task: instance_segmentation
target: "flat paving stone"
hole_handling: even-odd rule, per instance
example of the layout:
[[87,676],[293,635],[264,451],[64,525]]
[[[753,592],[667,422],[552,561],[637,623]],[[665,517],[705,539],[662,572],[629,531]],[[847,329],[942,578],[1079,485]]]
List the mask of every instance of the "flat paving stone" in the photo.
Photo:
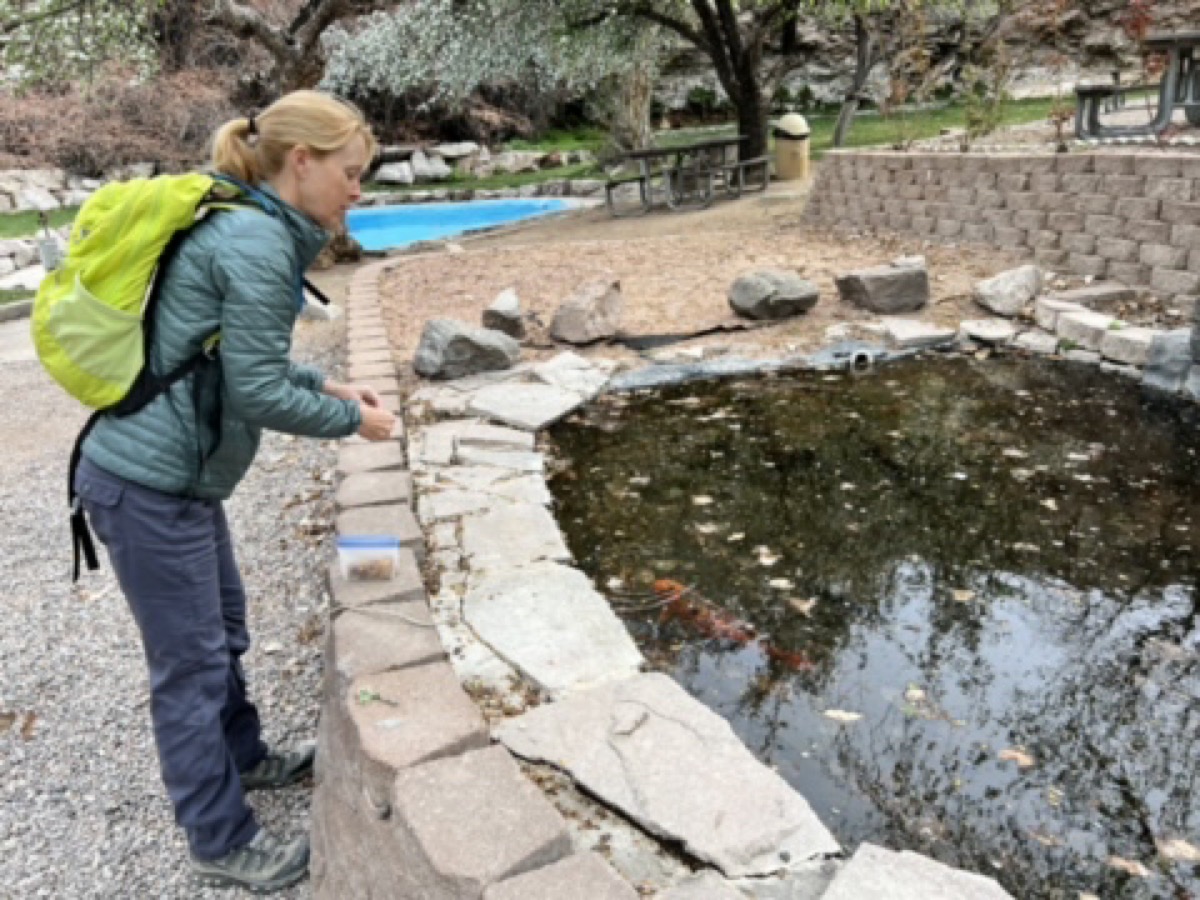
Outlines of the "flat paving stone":
[[1132,366],[1142,366],[1146,364],[1151,346],[1156,335],[1163,333],[1154,329],[1139,327],[1128,327],[1116,330],[1109,330],[1102,338],[1100,349],[1101,355],[1108,360]]
[[334,668],[347,684],[358,677],[443,661],[446,655],[424,601],[420,602],[392,603],[348,609],[337,615],[330,626],[325,664]]
[[932,347],[953,343],[957,336],[957,331],[917,320],[893,317],[883,318],[884,332],[890,344],[897,349],[908,349]]
[[597,854],[591,852],[572,855],[550,865],[490,887],[484,893],[483,900],[638,900],[640,894]]
[[431,760],[460,754],[489,746],[487,725],[473,700],[466,694],[448,663],[439,662],[404,669],[373,673],[356,678],[350,683],[346,700],[352,718],[357,728],[362,752],[366,757],[387,770],[401,770]]
[[479,513],[492,507],[496,502],[494,496],[481,492],[453,489],[432,491],[421,496],[418,502],[419,519],[427,525],[452,520]]
[[422,430],[417,437],[420,444],[419,454],[421,461],[434,465],[449,465],[453,462],[457,448],[466,446],[494,450],[531,452],[534,448],[534,436],[527,432],[499,426],[491,425],[468,419],[462,419],[437,423]]
[[972,900],[1013,900],[1012,896],[992,880],[977,874],[955,869],[920,855],[906,851],[897,853],[865,842],[861,845],[852,858],[834,880],[822,900]]
[[1013,340],[1018,333],[1018,329],[1010,320],[1001,318],[989,318],[985,319],[967,320],[960,323],[960,328],[969,338],[991,344],[1006,344]]
[[839,852],[839,846],[805,800],[773,771],[757,761],[733,733],[728,723],[688,694],[668,676],[654,672],[581,692],[500,723],[494,734],[517,755],[554,764],[570,774],[585,790],[615,807],[653,834],[681,842],[688,852],[732,877],[765,876],[787,865]]
[[402,445],[398,440],[357,444],[344,444],[339,447],[336,471],[339,476],[345,476],[373,471],[384,471],[402,469],[406,466],[405,454]]
[[509,503],[493,507],[479,515],[466,518],[462,524],[463,550],[471,568],[492,567],[497,565],[522,566],[545,560],[565,562],[570,561],[571,555],[554,516],[543,506],[533,504]]
[[502,747],[494,746],[453,758],[436,761],[398,773],[393,788],[392,816],[394,827],[405,829],[419,848],[423,872],[413,873],[424,883],[407,890],[398,885],[394,897],[479,897],[488,886],[543,867],[572,854],[571,839],[563,820]]
[[520,473],[507,469],[488,466],[454,466],[440,470],[437,477],[438,484],[444,489],[450,485],[475,492],[479,492],[512,501],[550,506],[554,500],[541,474]]
[[507,568],[483,573],[473,572],[463,602],[463,617],[480,639],[507,663],[520,671],[541,689],[555,695],[635,674],[643,660],[624,626],[582,571],[547,561],[518,569]]
[[414,553],[418,561],[423,560],[425,555],[424,534],[411,507],[406,503],[348,509],[338,513],[336,520],[337,535],[384,535],[398,538],[403,548],[408,548]]
[[1057,351],[1059,340],[1056,335],[1038,331],[1030,331],[1018,335],[1012,344],[1017,347],[1039,355],[1054,355]]
[[1085,287],[1057,292],[1049,296],[1054,299],[1063,302],[1077,304],[1082,307],[1098,311],[1109,312],[1116,311],[1121,304],[1137,299],[1137,290],[1116,282],[1096,282]]
[[508,425],[531,432],[535,432],[559,420],[583,404],[583,400],[579,394],[546,384],[508,384],[483,388],[474,394],[468,407],[470,413],[487,417]]
[[335,494],[335,504],[339,510],[367,506],[384,505],[400,503],[410,504],[413,496],[411,474],[405,471],[386,471],[382,472],[367,472],[349,475],[339,484]]
[[416,555],[411,548],[401,546],[394,578],[383,580],[348,580],[343,576],[340,564],[336,562],[329,568],[329,583],[334,608],[354,608],[378,603],[421,602],[425,601],[425,590]]
[[564,352],[544,363],[535,364],[532,369],[533,376],[544,383],[578,395],[586,400],[592,399],[603,389],[609,378],[608,374],[590,363],[584,357],[572,352]]
[[1062,313],[1057,320],[1056,332],[1063,341],[1071,341],[1080,349],[1098,352],[1105,337],[1116,320],[1107,314],[1087,311]]
[[539,453],[516,451],[495,450],[468,445],[460,446],[455,451],[455,462],[461,464],[487,466],[509,469],[514,471],[539,473],[544,471],[545,465],[544,457]]
[[1035,320],[1039,327],[1051,332],[1056,331],[1059,316],[1065,313],[1084,312],[1087,308],[1073,301],[1065,300],[1050,296],[1036,298],[1034,314]]
[[347,356],[347,365],[351,366],[378,363],[385,363],[394,365],[395,361],[392,353],[389,348],[374,348],[363,350],[351,350]]
[[351,382],[360,382],[383,378],[395,378],[397,371],[396,366],[390,361],[374,362],[348,365],[347,376]]
[[735,889],[720,875],[712,870],[706,870],[693,876],[656,895],[656,900],[745,900],[746,895]]

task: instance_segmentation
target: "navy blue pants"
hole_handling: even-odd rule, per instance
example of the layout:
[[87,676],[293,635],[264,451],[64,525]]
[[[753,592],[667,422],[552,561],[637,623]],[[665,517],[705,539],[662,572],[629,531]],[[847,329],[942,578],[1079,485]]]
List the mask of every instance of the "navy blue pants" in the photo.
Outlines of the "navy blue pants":
[[179,825],[185,829],[193,856],[213,860],[250,841],[259,829],[241,788],[239,773],[255,766],[266,755],[257,710],[247,697],[241,658],[249,646],[244,589],[236,566],[227,522],[220,502],[191,499],[161,493],[110,474],[83,457],[74,482],[95,535],[103,543],[140,632],[149,671],[152,718],[161,771]]

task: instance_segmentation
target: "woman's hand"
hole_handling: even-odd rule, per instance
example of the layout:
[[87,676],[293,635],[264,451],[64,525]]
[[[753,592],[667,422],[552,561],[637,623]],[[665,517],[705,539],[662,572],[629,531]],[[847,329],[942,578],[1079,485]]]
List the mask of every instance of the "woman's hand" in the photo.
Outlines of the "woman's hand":
[[322,391],[326,394],[339,399],[350,400],[372,407],[379,407],[379,399],[374,389],[368,386],[348,384],[327,380]]
[[372,404],[371,405],[364,399],[359,401],[362,419],[358,435],[369,441],[381,441],[389,439],[392,435],[396,422],[396,418],[391,412]]

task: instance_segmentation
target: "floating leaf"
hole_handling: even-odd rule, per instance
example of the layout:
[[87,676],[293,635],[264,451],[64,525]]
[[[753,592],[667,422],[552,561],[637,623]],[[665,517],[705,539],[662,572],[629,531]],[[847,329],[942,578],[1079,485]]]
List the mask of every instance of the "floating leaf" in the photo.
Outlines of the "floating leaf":
[[700,506],[706,506],[711,504],[714,502],[712,497],[704,495],[697,495],[692,498],[693,505]]
[[1161,856],[1174,862],[1200,863],[1200,848],[1182,839],[1177,838],[1160,844],[1158,848]]
[[1055,512],[1058,508],[1056,501],[1052,498],[1048,498],[1048,499],[1041,501],[1041,505]]
[[727,539],[728,542],[739,542],[745,539],[745,533],[738,532],[730,535]]
[[1010,458],[1019,459],[1027,458],[1028,454],[1017,448],[1010,447],[1003,450],[1003,456]]
[[969,590],[952,590],[951,594],[954,601],[960,603],[970,603],[976,598],[976,592]]
[[827,710],[822,714],[826,717],[843,724],[856,722],[862,719],[862,715],[857,713],[835,709],[833,710]]
[[904,697],[907,702],[915,704],[921,703],[926,700],[926,692],[921,688],[914,686],[910,686],[905,690]]
[[694,526],[696,531],[706,535],[715,533],[719,530],[719,526],[714,523],[705,522],[707,523],[698,523]]
[[1034,766],[1036,762],[1035,758],[1031,755],[1018,748],[1009,748],[1001,751],[998,755],[998,758],[1003,761],[1012,761],[1016,762],[1019,768],[1028,768]]
[[817,604],[817,598],[810,598],[806,600],[802,600],[798,598],[791,598],[788,602],[792,609],[803,615],[808,616]]
[[768,583],[771,588],[781,590],[789,590],[793,588],[794,584],[791,580],[784,578],[778,578],[774,579],[771,579]]
[[1106,863],[1111,867],[1140,878],[1149,878],[1151,874],[1150,870],[1140,862],[1115,856],[1110,856]]

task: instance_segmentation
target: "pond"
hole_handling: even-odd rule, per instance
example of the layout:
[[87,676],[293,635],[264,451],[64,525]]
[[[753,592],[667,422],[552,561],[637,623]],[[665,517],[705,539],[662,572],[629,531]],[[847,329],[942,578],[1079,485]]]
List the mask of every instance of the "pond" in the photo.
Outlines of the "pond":
[[916,851],[995,878],[1018,898],[1200,897],[1200,627],[1196,586],[1200,552],[1200,430],[1195,409],[1152,402],[1119,377],[1067,363],[934,359],[882,366],[865,375],[807,373],[796,377],[680,387],[657,393],[608,396],[550,433],[559,519],[577,560],[619,609],[648,658],[730,722],[747,746],[804,795],[849,851],[865,840]]
[[442,238],[540,216],[570,208],[570,202],[560,199],[515,199],[511,200],[485,200],[457,203],[431,203],[351,210],[347,216],[347,226],[352,236],[368,251],[379,251],[401,247],[417,242]]

